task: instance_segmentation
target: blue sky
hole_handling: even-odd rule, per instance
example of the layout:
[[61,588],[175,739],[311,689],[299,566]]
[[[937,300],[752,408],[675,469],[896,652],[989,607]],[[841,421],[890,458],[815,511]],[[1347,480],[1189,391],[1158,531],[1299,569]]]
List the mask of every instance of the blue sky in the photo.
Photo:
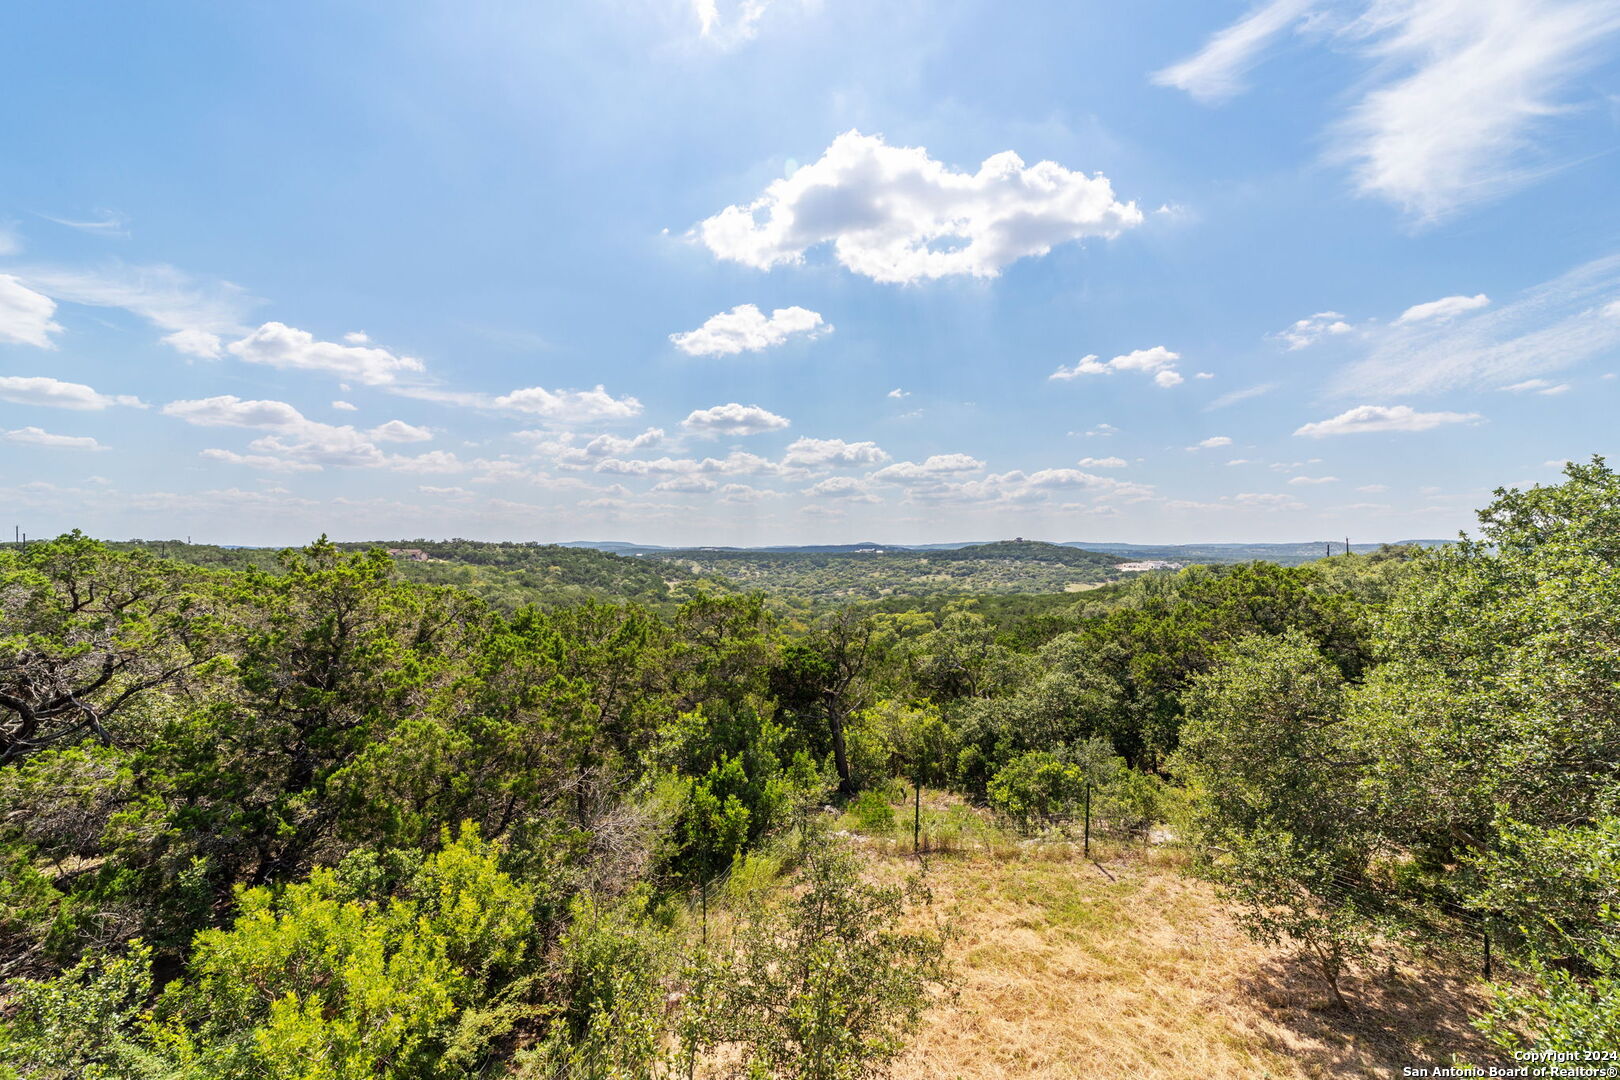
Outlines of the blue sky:
[[0,159],[0,501],[24,530],[267,544],[333,537],[620,538],[656,543],[915,542],[1033,536],[1059,540],[1386,540],[1454,535],[1496,486],[1554,481],[1562,460],[1615,451],[1620,379],[1620,1],[1392,0],[997,4],[964,0],[607,0],[537,3],[58,3],[9,6],[0,19],[4,154]]

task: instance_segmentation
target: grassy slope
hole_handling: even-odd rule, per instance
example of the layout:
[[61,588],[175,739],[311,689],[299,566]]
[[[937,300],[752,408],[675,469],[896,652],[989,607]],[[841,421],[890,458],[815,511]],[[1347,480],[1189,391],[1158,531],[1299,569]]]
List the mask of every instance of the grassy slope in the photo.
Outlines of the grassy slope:
[[[947,911],[958,935],[951,948],[960,977],[957,992],[933,1008],[893,1080],[1117,1077],[1198,1079],[1400,1077],[1402,1066],[1449,1064],[1454,1053],[1479,1064],[1498,1060],[1467,1022],[1485,1003],[1483,988],[1464,974],[1398,968],[1396,980],[1381,971],[1376,985],[1350,978],[1345,986],[1358,1011],[1350,1017],[1331,1006],[1317,979],[1287,952],[1256,946],[1237,928],[1208,885],[1188,875],[1174,849],[1095,845],[1096,863],[1067,843],[1020,844],[986,829],[973,839],[951,841],[956,850],[928,856],[928,877],[937,904]],[[904,841],[860,838],[881,877],[915,872],[905,820]],[[959,823],[966,808],[941,806],[925,814],[925,824],[946,814]]]

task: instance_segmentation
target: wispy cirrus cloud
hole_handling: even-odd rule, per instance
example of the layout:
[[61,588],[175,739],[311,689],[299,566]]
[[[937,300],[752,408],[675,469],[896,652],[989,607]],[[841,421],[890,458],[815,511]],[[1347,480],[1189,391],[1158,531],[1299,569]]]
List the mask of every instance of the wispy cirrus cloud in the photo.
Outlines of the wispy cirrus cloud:
[[1270,0],[1215,34],[1197,54],[1154,73],[1154,82],[1183,89],[1205,104],[1225,102],[1247,88],[1245,76],[1289,30],[1361,57],[1368,70],[1355,104],[1329,128],[1328,158],[1348,167],[1358,191],[1393,202],[1418,219],[1431,220],[1529,183],[1556,164],[1536,139],[1565,109],[1570,89],[1603,55],[1611,37],[1620,27],[1620,7],[1608,0]]
[[1183,90],[1204,103],[1219,103],[1240,94],[1248,88],[1245,77],[1263,58],[1265,50],[1278,38],[1295,27],[1303,17],[1319,6],[1319,0],[1271,0],[1254,8],[1236,22],[1218,32],[1193,56],[1155,72],[1151,78],[1156,84]]
[[1432,393],[1461,388],[1491,389],[1575,367],[1620,347],[1620,258],[1619,254],[1590,262],[1534,287],[1508,302],[1488,308],[1478,297],[1452,297],[1411,308],[1391,325],[1370,328],[1356,346],[1365,350],[1361,358],[1348,366],[1332,385],[1337,394],[1358,396]]
[[123,216],[111,210],[98,210],[95,217],[84,217],[72,218],[43,215],[47,221],[84,233],[109,237],[125,237],[129,235]]
[[49,296],[28,287],[17,276],[0,274],[0,343],[12,343],[45,348],[53,347],[52,335],[61,331],[61,326],[53,320],[57,305]]
[[28,286],[61,302],[123,309],[170,333],[163,340],[183,352],[212,358],[220,355],[222,337],[246,332],[245,320],[248,312],[260,302],[240,287],[226,281],[202,280],[168,265],[134,265],[112,262],[88,268],[70,268],[43,266],[19,268],[15,272]]
[[1226,393],[1215,399],[1205,406],[1205,411],[1214,411],[1270,393],[1278,387],[1278,383],[1262,383]]

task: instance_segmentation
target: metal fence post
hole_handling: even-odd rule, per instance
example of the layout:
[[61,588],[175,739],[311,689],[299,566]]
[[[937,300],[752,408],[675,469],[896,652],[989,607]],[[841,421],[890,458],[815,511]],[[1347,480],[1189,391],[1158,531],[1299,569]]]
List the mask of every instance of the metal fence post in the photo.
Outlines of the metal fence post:
[[1085,787],[1084,800],[1084,851],[1085,857],[1090,858],[1091,809],[1091,784],[1088,779]]
[[916,783],[914,787],[914,854],[920,853],[920,783]]

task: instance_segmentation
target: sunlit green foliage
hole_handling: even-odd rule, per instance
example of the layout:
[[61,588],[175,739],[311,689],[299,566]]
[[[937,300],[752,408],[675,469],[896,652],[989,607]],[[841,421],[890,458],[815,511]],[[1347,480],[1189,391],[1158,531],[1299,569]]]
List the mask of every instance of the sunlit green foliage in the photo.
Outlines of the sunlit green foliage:
[[904,1035],[915,1027],[928,1001],[930,987],[949,978],[939,934],[901,927],[909,903],[925,899],[918,881],[904,886],[876,886],[862,881],[854,857],[839,847],[820,841],[805,845],[804,890],[781,906],[748,905],[734,939],[719,947],[686,1027],[690,1041],[699,1047],[735,1047],[739,1060],[735,1076],[791,1078],[795,1080],[852,1080],[880,1075],[904,1046]]

